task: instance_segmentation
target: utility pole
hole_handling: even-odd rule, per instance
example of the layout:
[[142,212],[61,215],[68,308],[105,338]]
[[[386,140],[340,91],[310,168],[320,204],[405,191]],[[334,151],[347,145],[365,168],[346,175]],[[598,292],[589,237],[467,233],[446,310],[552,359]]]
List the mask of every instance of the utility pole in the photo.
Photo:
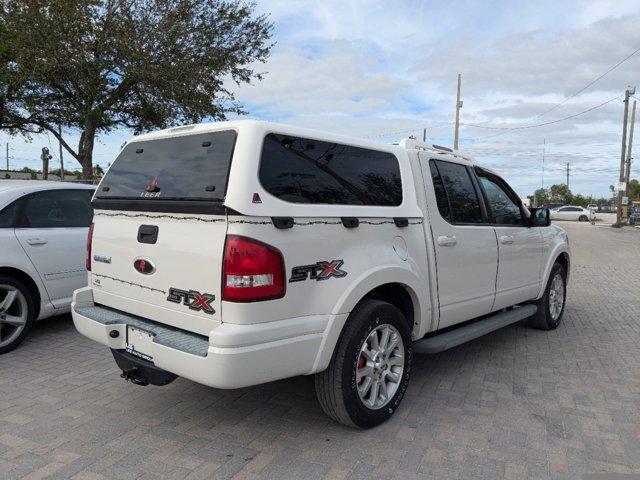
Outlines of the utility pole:
[[631,120],[629,134],[629,139],[628,143],[626,163],[625,174],[625,182],[627,185],[627,190],[630,179],[630,170],[632,155],[632,147],[633,143],[634,129],[636,113],[636,100],[634,100],[632,108]]
[[569,185],[570,169],[570,165],[568,161],[566,164],[566,180],[567,190],[571,189],[569,187]]
[[63,149],[61,141],[62,135],[61,125],[58,126],[59,140],[59,144],[60,166],[61,166],[60,175],[61,181],[65,180],[64,166],[63,155]]
[[545,162],[546,138],[544,138],[543,141],[542,160],[542,171],[541,188],[544,189],[544,172]]
[[7,141],[6,146],[6,170],[8,174],[9,168],[9,144]]
[[[625,179],[625,170],[626,142],[627,132],[628,110],[629,97],[635,94],[635,87],[628,86],[624,95],[624,106],[623,127],[621,147],[621,155],[620,166],[619,181],[622,185]],[[617,198],[616,223],[617,226],[621,226],[622,220],[622,198],[624,193],[623,189],[619,189]]]
[[458,150],[459,140],[459,132],[460,110],[462,107],[462,101],[460,100],[461,88],[461,74],[458,74],[457,81],[457,87],[456,110],[455,120],[454,143],[454,150]]
[[426,131],[427,131],[425,127],[423,130],[423,142],[427,143],[426,142]]

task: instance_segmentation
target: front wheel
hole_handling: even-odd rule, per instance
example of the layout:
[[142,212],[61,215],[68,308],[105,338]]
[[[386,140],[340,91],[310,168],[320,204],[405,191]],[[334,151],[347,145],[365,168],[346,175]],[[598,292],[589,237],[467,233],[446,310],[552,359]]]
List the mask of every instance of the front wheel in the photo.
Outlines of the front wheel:
[[342,424],[362,428],[370,428],[387,420],[399,406],[408,385],[412,358],[412,348],[410,328],[403,314],[394,306],[385,302],[374,300],[364,300],[350,315],[327,370],[316,374],[315,380],[316,392],[320,404],[327,415]]
[[531,317],[527,320],[527,324],[533,328],[545,330],[552,330],[558,327],[562,319],[566,300],[566,272],[560,263],[555,263],[552,267],[547,286],[543,295],[537,302],[538,309],[535,315]]
[[584,222],[589,221],[589,218],[585,215],[581,215],[578,220],[581,222]]

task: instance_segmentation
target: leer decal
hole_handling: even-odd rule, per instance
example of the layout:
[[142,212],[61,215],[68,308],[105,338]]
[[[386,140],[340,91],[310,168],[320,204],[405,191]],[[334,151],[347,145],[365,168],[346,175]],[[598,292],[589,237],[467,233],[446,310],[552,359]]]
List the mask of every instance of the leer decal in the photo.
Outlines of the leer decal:
[[193,290],[188,291],[170,287],[167,300],[174,303],[182,303],[187,306],[192,310],[197,311],[201,310],[208,314],[213,314],[216,312],[210,304],[215,298],[215,296],[211,294],[203,293]]
[[318,281],[326,280],[330,278],[341,278],[346,276],[348,273],[340,268],[345,262],[341,259],[329,261],[319,261],[314,264],[309,265],[297,266],[292,268],[291,276],[288,282],[294,282],[307,280],[309,278]]

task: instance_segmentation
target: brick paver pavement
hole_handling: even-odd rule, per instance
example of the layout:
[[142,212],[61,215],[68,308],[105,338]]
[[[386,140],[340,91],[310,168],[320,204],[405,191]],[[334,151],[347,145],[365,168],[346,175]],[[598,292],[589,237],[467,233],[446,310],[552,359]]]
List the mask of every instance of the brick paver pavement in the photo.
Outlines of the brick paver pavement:
[[388,423],[368,431],[356,431],[334,424],[323,415],[315,399],[312,381],[303,377],[235,391],[218,391],[181,379],[166,387],[140,387],[123,382],[108,350],[77,334],[68,316],[39,323],[21,348],[0,358],[0,478],[149,479],[259,478],[350,479],[405,478],[464,479],[581,478],[584,472],[640,473],[640,254],[640,233],[584,224],[566,224],[575,256],[564,323],[555,332],[539,332],[517,324],[440,355],[416,357],[411,384],[401,408]]

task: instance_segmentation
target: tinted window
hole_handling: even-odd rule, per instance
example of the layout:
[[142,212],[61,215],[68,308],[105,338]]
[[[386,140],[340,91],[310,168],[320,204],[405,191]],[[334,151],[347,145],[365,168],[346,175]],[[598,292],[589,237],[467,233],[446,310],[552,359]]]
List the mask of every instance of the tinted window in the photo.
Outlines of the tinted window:
[[297,203],[398,206],[402,201],[402,188],[398,161],[394,155],[390,153],[333,143],[270,133],[264,140],[259,175],[263,187],[270,193],[285,201]]
[[93,213],[91,203],[92,190],[53,190],[55,191],[40,192],[27,197],[23,215],[25,227],[36,228],[77,227],[88,227],[92,220]]
[[489,213],[493,223],[504,225],[522,225],[522,213],[520,208],[511,197],[504,187],[498,182],[481,175],[479,178],[487,197]]
[[440,174],[448,198],[451,217],[451,221],[455,223],[482,223],[482,216],[478,197],[468,171],[464,165],[443,161],[436,161],[437,168]]
[[130,143],[124,148],[108,171],[100,186],[97,198],[112,198],[166,200],[222,200],[226,192],[226,186],[236,135],[235,131],[224,131]]
[[446,194],[442,180],[439,172],[433,160],[431,160],[429,164],[434,187],[437,205],[440,213],[442,217],[451,222],[450,210]]
[[0,228],[14,227],[17,215],[19,209],[20,201],[18,200],[9,205],[0,211]]

